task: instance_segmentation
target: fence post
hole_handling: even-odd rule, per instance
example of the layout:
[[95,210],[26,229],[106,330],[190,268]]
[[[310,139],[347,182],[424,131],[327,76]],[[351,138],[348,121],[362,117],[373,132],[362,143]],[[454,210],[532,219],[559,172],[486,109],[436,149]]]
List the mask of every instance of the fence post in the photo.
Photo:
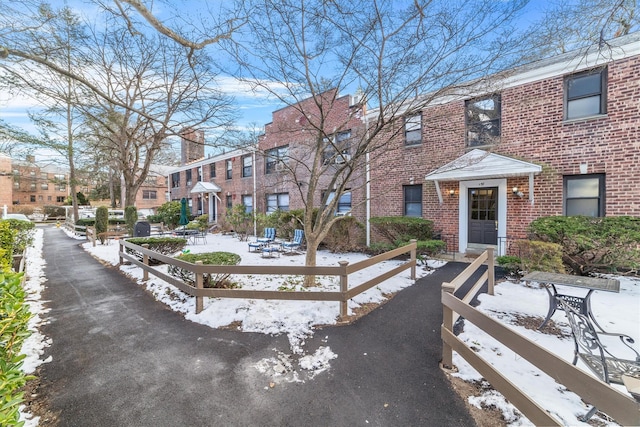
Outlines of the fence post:
[[[143,254],[143,263],[147,268],[149,265],[149,257],[147,253]],[[149,277],[148,269],[144,268],[143,269],[143,281],[148,281]],[[144,244],[141,246],[145,249],[149,249],[149,244]]]
[[487,253],[488,283],[488,295],[494,295],[495,273],[494,248],[487,248]]
[[[452,356],[453,351],[451,347],[443,339],[442,344],[442,367],[449,369],[453,369],[453,365]],[[443,304],[442,308],[443,310],[443,328],[452,332],[453,332],[453,320],[454,314],[452,309]],[[443,282],[441,290],[442,294],[447,293],[453,294],[454,288],[451,284],[447,282]]]
[[416,257],[417,249],[417,240],[415,239],[411,239],[410,242],[412,246],[411,251],[411,279],[415,281],[416,279],[416,269],[417,255]]
[[[196,293],[199,289],[203,289],[203,272],[195,272]],[[203,311],[203,296],[196,294],[196,315]],[[203,261],[196,261],[195,264],[199,266],[203,265]]]
[[345,320],[348,315],[348,302],[347,298],[348,286],[348,275],[346,269],[349,262],[343,260],[338,262],[341,269],[340,280],[341,301],[340,302],[340,320]]
[[122,256],[121,255],[124,251],[124,242],[121,240],[118,241],[119,249],[119,264],[120,266],[123,265],[124,261]]

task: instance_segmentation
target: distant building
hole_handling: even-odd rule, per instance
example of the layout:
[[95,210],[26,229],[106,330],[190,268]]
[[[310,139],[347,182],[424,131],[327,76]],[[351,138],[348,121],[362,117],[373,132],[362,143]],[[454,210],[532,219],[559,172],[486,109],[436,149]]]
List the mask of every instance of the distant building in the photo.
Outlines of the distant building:
[[204,131],[187,128],[181,134],[181,166],[204,158],[205,154],[205,148]]

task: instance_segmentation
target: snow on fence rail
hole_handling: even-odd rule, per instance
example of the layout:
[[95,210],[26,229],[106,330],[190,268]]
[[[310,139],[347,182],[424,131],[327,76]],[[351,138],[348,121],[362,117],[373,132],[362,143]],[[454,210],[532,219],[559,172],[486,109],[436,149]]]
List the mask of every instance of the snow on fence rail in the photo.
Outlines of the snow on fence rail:
[[[443,343],[442,367],[453,370],[452,352],[456,351],[497,390],[535,425],[562,426],[562,422],[548,412],[502,374],[499,369],[481,357],[453,333],[453,326],[458,318],[462,317],[509,348],[523,358],[581,397],[585,401],[597,407],[623,425],[640,425],[640,404],[628,396],[576,367],[468,304],[478,292],[484,283],[488,281],[488,293],[493,296],[494,280],[493,250],[489,249],[479,257],[454,279],[450,283],[444,282],[442,286],[443,323],[441,327],[441,335]],[[488,264],[487,270],[462,299],[453,295],[478,269],[486,260]]]
[[[119,240],[119,262],[122,266],[124,258],[143,269],[143,280],[148,280],[149,273],[175,286],[182,291],[196,298],[196,315],[202,311],[204,297],[217,298],[236,298],[259,299],[333,301],[340,301],[340,318],[345,319],[348,314],[348,300],[407,269],[411,269],[411,279],[416,280],[416,252],[417,244],[415,240],[404,246],[350,265],[348,261],[340,261],[338,266],[273,266],[257,265],[253,266],[241,265],[227,266],[203,265],[200,260],[194,264],[155,252],[143,246],[136,245],[125,240]],[[340,291],[278,291],[203,288],[203,274],[213,274],[268,275],[320,275],[340,277]],[[384,273],[350,289],[348,279],[350,274],[407,253],[411,256],[408,261]],[[174,277],[159,271],[148,265],[150,258],[194,272],[196,286],[192,286]],[[125,248],[130,248],[143,254],[142,262],[125,252]]]

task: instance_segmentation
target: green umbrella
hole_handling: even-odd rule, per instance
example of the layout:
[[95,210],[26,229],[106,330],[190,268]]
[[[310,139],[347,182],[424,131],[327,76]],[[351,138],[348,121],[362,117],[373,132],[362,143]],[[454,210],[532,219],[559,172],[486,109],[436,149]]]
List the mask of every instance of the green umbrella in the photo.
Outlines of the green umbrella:
[[181,206],[179,222],[180,225],[187,225],[189,222],[187,211],[187,202],[186,198],[182,198],[181,201]]

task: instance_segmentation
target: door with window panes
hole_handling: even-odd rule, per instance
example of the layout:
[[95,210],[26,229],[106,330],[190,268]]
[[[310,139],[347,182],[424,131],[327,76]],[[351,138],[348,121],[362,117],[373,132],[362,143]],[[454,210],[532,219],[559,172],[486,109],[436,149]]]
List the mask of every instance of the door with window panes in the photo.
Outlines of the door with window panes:
[[468,197],[469,203],[469,222],[468,231],[469,229],[468,242],[471,243],[493,245],[497,245],[497,233],[498,225],[497,221],[498,203],[498,187],[491,187],[489,188],[470,188]]

